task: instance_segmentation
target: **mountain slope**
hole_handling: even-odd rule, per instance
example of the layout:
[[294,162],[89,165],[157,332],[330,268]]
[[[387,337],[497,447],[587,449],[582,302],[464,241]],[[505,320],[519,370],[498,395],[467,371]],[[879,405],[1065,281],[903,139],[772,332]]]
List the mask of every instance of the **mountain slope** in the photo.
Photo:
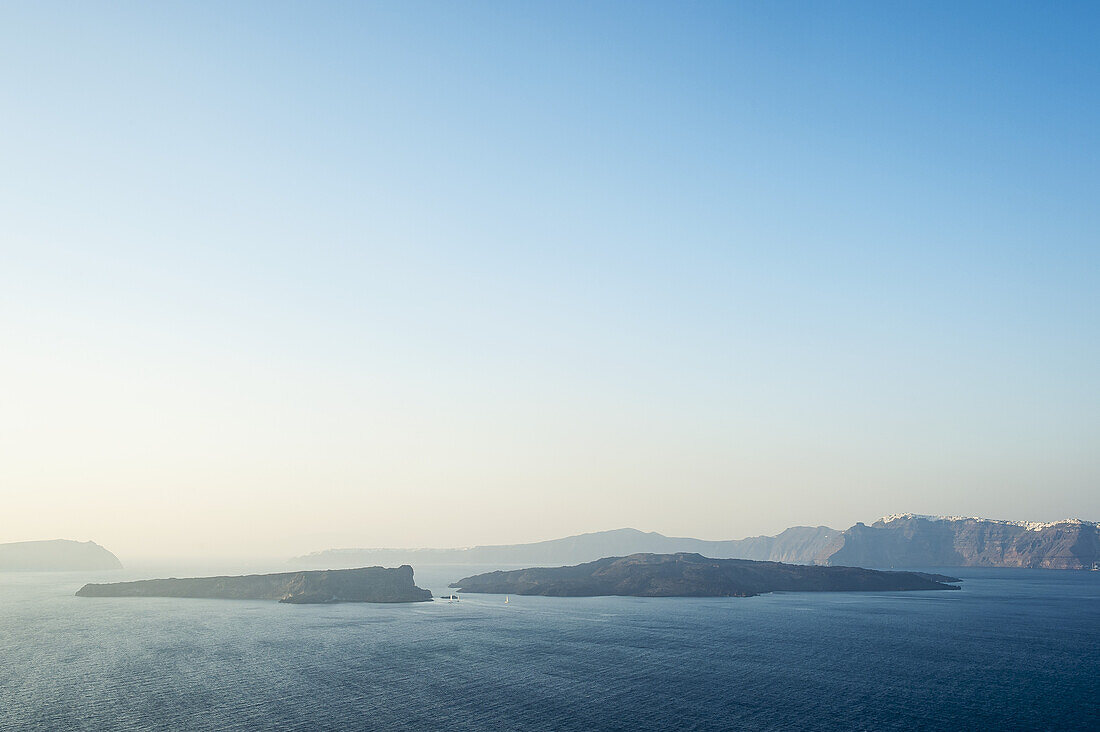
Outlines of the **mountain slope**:
[[814,565],[873,567],[937,567],[966,566],[1089,569],[1100,563],[1100,533],[1096,523],[1073,519],[1048,523],[1018,522],[970,517],[941,517],[904,514],[885,517],[869,526],[860,522],[843,532],[826,527],[792,527],[775,536],[760,536],[737,540],[715,541],[670,536],[628,528],[591,533],[528,544],[481,546],[453,549],[331,549],[292,559],[299,566],[336,568],[380,564],[438,564],[555,566],[588,562],[605,557],[620,557],[638,553],[669,554],[688,552],[718,559],[742,559]]
[[91,541],[86,542],[58,539],[59,540],[31,541],[0,544],[0,571],[54,571],[120,569],[123,565],[110,551]]
[[590,533],[528,544],[479,546],[455,549],[333,549],[298,557],[291,561],[301,566],[326,567],[359,566],[378,563],[446,564],[524,564],[529,566],[575,564],[612,556],[623,556],[639,553],[669,554],[681,552],[691,552],[714,558],[733,558],[800,563],[808,563],[842,533],[828,527],[793,527],[775,536],[764,536],[725,541],[712,541],[680,537],[668,537],[655,532],[644,532],[630,528]]

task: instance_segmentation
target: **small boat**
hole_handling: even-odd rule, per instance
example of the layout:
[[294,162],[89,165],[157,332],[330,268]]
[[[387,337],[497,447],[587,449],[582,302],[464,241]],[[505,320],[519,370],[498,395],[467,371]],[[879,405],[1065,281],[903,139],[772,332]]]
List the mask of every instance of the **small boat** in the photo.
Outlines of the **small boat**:
[[509,598],[507,595],[504,604],[509,604]]

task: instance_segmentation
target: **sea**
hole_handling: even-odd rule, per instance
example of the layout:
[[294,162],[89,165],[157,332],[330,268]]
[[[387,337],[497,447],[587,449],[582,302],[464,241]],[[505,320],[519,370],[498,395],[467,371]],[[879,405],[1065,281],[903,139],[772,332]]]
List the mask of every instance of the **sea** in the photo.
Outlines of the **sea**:
[[[460,600],[410,604],[283,605],[275,602],[152,598],[80,598],[73,593],[86,582],[195,574],[145,569],[98,573],[0,573],[0,730],[867,730],[1100,730],[1100,572],[1003,569],[929,569],[960,577],[962,590],[894,593],[778,593],[749,598],[548,598],[460,594]],[[449,582],[491,567],[417,567],[417,584],[444,595]]]

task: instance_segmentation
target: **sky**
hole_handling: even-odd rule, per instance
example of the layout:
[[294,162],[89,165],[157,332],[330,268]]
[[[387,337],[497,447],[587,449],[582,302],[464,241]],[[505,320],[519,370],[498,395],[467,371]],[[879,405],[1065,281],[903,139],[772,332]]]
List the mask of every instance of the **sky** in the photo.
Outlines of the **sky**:
[[929,2],[127,3],[5,2],[0,17],[0,540],[93,539],[122,556],[281,556],[338,546],[459,546],[530,541],[624,526],[715,540],[776,532],[792,525],[846,526],[900,511],[1035,520],[1100,516],[1100,7],[1090,3]]

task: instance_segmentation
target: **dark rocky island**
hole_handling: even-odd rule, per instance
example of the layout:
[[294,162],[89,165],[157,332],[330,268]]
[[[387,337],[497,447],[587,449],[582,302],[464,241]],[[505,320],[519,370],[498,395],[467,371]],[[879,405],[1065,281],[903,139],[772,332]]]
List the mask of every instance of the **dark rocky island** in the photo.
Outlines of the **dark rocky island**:
[[0,571],[64,571],[120,569],[123,565],[114,554],[92,541],[83,542],[63,539],[54,540],[15,542],[0,544]]
[[374,567],[351,569],[303,571],[262,575],[226,576],[180,579],[175,578],[86,585],[75,594],[84,597],[151,597],[274,600],[285,603],[308,604],[346,602],[398,603],[428,601],[432,599],[431,591],[415,587],[412,567],[405,565],[397,568]]
[[747,597],[774,591],[896,591],[960,589],[946,582],[959,582],[957,578],[914,572],[877,571],[853,567],[810,566],[737,559],[710,559],[694,553],[636,554],[625,557],[611,557],[574,566],[498,571],[467,577],[449,585],[464,592],[569,597],[609,596],[672,597]]

